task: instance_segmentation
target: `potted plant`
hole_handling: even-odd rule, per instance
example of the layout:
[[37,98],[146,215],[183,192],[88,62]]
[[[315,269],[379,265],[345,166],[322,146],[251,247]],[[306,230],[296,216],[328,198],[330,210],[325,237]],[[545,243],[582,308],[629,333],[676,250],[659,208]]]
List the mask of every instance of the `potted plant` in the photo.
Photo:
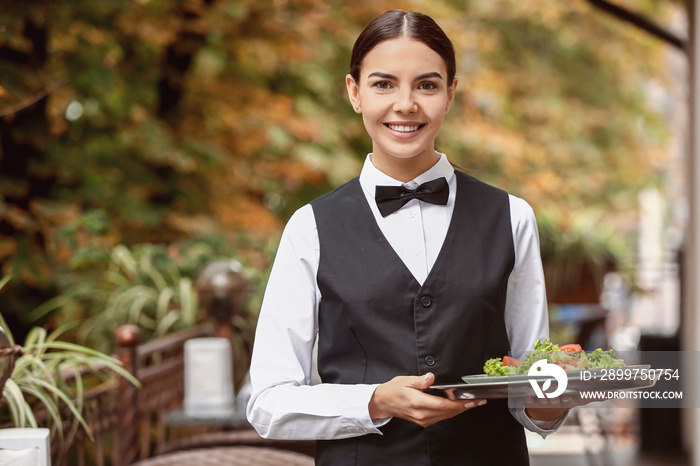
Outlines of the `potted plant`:
[[[90,438],[90,429],[83,416],[84,396],[87,390],[100,384],[111,384],[119,377],[123,377],[135,385],[140,384],[129,372],[122,368],[119,361],[101,352],[79,345],[63,341],[58,338],[70,327],[66,325],[50,333],[40,327],[35,327],[30,330],[21,348],[21,355],[9,364],[4,384],[1,388],[0,414],[4,417],[3,421],[14,427],[49,427],[52,440],[57,440],[60,449],[71,440],[65,438],[64,427],[67,416],[72,416],[76,422],[72,422],[68,434],[71,438],[81,426]],[[9,347],[16,347],[11,331],[0,312],[0,327],[6,336]],[[8,276],[0,281],[0,290],[9,280]]]

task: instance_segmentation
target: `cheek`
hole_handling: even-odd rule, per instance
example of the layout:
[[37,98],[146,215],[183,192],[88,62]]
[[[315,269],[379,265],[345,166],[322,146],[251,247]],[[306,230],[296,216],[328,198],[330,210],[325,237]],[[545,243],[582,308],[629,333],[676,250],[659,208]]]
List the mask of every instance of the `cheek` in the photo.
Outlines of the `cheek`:
[[424,112],[425,117],[431,122],[432,126],[441,125],[444,119],[445,114],[444,113],[444,107],[439,107],[443,110],[441,112],[438,107],[429,109],[425,109]]
[[386,113],[386,108],[380,105],[380,103],[373,100],[365,100],[362,105],[362,117],[365,124],[376,124]]
[[377,134],[379,130],[378,125],[378,120],[376,116],[363,110],[362,117],[365,129],[369,136],[373,138]]

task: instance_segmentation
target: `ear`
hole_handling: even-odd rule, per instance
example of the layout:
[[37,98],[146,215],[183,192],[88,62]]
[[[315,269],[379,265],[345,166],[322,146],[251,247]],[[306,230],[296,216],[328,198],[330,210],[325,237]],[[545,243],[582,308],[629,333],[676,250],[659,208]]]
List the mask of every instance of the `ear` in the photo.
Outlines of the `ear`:
[[346,74],[346,86],[349,99],[352,106],[356,113],[361,113],[361,103],[359,97],[359,87],[354,78],[350,74]]
[[455,95],[456,89],[458,83],[458,79],[455,77],[451,86],[447,89],[448,95],[448,100],[446,106],[445,113],[448,113],[454,102]]

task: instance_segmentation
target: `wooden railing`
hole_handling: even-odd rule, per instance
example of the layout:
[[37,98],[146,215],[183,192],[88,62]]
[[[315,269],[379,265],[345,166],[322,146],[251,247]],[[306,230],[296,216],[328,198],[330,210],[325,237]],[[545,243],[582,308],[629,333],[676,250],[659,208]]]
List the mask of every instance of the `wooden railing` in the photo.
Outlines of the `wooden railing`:
[[[313,455],[313,442],[264,440],[251,429],[221,432],[216,432],[216,428],[196,427],[183,433],[169,427],[166,418],[168,413],[182,408],[184,396],[184,346],[189,339],[219,335],[213,325],[204,324],[142,344],[138,328],[129,324],[120,327],[116,333],[116,356],[122,364],[141,384],[138,388],[123,377],[113,383],[99,386],[87,391],[83,398],[83,416],[94,438],[89,438],[68,410],[63,413],[63,443],[56,435],[52,444],[52,462],[54,466],[126,466],[144,459],[179,450],[228,446],[242,446],[270,447]],[[40,425],[46,425],[47,413],[40,410],[34,413]],[[70,373],[63,378],[70,383]]]
[[[184,344],[188,339],[211,336],[215,333],[213,326],[204,324],[145,343],[141,342],[138,328],[127,324],[119,328],[116,334],[116,356],[125,368],[142,384],[139,388],[124,378],[92,388],[84,393],[82,414],[94,438],[89,437],[66,407],[63,413],[62,436],[57,434],[52,441],[52,461],[55,466],[73,465],[126,466],[138,460],[154,456],[165,450],[168,439],[164,413],[182,405],[184,393]],[[34,413],[39,425],[47,425],[48,413],[39,407]],[[63,378],[69,384],[74,374],[66,374]],[[90,378],[90,373],[82,373],[83,378]],[[8,424],[0,427],[13,427]]]
[[204,325],[185,330],[142,344],[139,337],[138,327],[130,326],[121,326],[116,335],[119,358],[123,366],[138,379],[141,384],[140,389],[125,379],[120,379],[117,391],[117,414],[112,461],[114,466],[125,466],[137,460],[156,455],[164,451],[167,443],[165,417],[166,411],[182,406],[184,391],[184,345],[186,341],[195,338],[211,336],[215,333],[213,327]]

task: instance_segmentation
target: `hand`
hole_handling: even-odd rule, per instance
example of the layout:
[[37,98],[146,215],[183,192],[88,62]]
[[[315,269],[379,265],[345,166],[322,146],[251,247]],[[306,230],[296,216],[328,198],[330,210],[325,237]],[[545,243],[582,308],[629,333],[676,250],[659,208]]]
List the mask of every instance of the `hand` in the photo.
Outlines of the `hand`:
[[469,409],[485,404],[487,400],[451,400],[422,392],[434,383],[435,377],[433,373],[428,373],[423,376],[399,376],[377,387],[369,403],[369,413],[373,420],[391,417],[398,417],[425,427],[432,425],[438,422],[455,416]]
[[551,398],[543,398],[529,397],[524,399],[526,413],[531,419],[545,421],[551,421],[558,418],[571,409],[578,406],[582,406],[595,401],[603,401],[607,398],[590,398],[584,399],[577,395],[565,395],[559,397]]

